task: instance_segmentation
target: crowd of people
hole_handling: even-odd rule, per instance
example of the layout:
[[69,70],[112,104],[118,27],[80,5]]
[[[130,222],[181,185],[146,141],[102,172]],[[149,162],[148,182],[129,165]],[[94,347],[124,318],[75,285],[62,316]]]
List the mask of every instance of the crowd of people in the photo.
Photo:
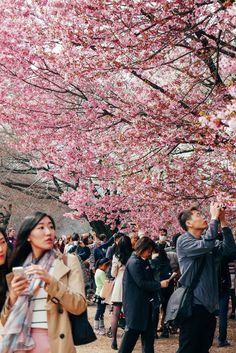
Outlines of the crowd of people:
[[[0,230],[0,300],[1,320],[3,327],[0,348],[1,353],[21,353],[25,352],[38,353],[70,353],[75,352],[69,317],[69,313],[79,315],[85,311],[89,300],[97,306],[93,324],[96,335],[104,335],[111,338],[111,348],[122,353],[134,352],[137,340],[141,335],[142,353],[154,353],[154,339],[168,339],[171,334],[179,333],[179,344],[178,353],[208,353],[214,338],[216,327],[216,316],[219,317],[218,345],[225,348],[231,344],[227,339],[227,327],[228,317],[235,320],[236,299],[235,295],[236,253],[235,240],[226,220],[226,211],[217,202],[210,206],[210,219],[209,224],[199,209],[194,207],[184,210],[178,215],[179,223],[185,232],[169,237],[166,229],[162,228],[156,236],[139,235],[136,229],[130,233],[118,232],[109,238],[104,234],[98,234],[94,231],[81,235],[77,233],[56,238],[55,223],[51,216],[39,211],[24,219],[17,234],[12,226]],[[165,319],[169,300],[176,288],[180,286],[189,286],[202,263],[204,263],[203,270],[194,291],[192,314],[177,328]],[[104,314],[107,307],[112,311],[111,322],[104,323]],[[118,327],[122,327],[123,331],[122,341],[118,345],[117,336]]]

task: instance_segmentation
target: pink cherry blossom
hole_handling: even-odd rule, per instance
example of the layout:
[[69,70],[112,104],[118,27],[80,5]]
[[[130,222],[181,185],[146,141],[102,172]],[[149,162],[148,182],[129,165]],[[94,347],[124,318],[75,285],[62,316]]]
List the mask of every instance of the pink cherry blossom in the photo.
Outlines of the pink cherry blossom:
[[72,218],[87,214],[88,220],[101,219],[114,226],[117,222],[121,226],[130,222],[136,223],[148,234],[153,234],[161,227],[165,226],[173,232],[178,230],[176,214],[184,207],[196,202],[204,207],[221,194],[228,198],[235,194],[235,84],[234,79],[235,69],[235,4],[231,2],[196,0],[176,1],[108,0],[63,0],[12,1],[0,0],[1,27],[0,32],[1,57],[0,70],[0,105],[1,122],[15,133],[14,140],[9,139],[9,144],[23,153],[29,153],[33,156],[32,165],[43,168],[42,177],[63,181],[61,199],[70,206]]

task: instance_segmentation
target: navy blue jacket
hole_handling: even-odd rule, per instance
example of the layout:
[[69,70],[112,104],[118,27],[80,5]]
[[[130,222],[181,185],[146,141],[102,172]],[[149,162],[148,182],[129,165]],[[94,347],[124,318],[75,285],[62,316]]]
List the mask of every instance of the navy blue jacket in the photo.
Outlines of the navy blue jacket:
[[141,331],[145,331],[148,323],[150,311],[150,307],[152,307],[152,303],[156,301],[159,294],[159,289],[160,285],[159,282],[154,280],[152,270],[150,264],[148,260],[144,260],[136,255],[137,254],[132,254],[127,263],[123,279],[123,305],[126,321],[127,327],[133,329]]

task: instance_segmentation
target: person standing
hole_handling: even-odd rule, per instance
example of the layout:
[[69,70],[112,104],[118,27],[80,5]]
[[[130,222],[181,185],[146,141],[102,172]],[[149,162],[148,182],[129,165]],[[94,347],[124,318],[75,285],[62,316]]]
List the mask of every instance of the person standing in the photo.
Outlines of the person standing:
[[13,250],[15,248],[16,240],[16,233],[14,228],[12,227],[11,226],[8,230],[8,234],[7,236],[8,240],[12,247]]
[[116,251],[113,257],[112,262],[111,271],[111,275],[114,279],[114,285],[111,297],[111,302],[113,306],[111,327],[112,335],[112,341],[111,348],[117,351],[117,331],[119,318],[121,311],[122,307],[123,287],[123,277],[125,269],[126,264],[131,255],[133,251],[131,241],[127,235],[123,235],[119,240],[118,245],[117,243]]
[[0,353],[65,353],[76,353],[73,341],[70,322],[68,313],[78,315],[84,312],[87,306],[84,291],[84,285],[82,271],[77,258],[72,255],[67,255],[67,266],[63,260],[63,254],[54,252],[53,247],[55,236],[55,224],[52,217],[42,212],[37,212],[32,215],[26,217],[23,222],[19,230],[17,237],[16,247],[11,260],[10,268],[22,266],[25,274],[17,275],[10,274],[8,279],[10,283],[8,296],[1,314],[1,321],[4,327],[3,334],[3,338],[0,342]]
[[234,261],[229,263],[229,268],[231,280],[230,294],[231,304],[231,310],[230,319],[234,320],[235,319],[236,307],[236,260]]
[[[202,273],[197,285],[194,290],[193,309],[192,316],[184,321],[180,328],[179,343],[179,347],[176,353],[208,353],[213,341],[216,325],[216,319],[215,315],[218,308],[219,299],[218,294],[218,268],[222,256],[229,256],[236,247],[232,233],[226,222],[225,211],[218,203],[212,203],[210,207],[211,220],[209,225],[197,207],[193,207],[182,211],[178,216],[180,224],[186,232],[180,236],[177,242],[177,253],[179,261],[181,274],[179,281],[181,285],[188,286],[196,274],[203,258],[205,262]],[[223,241],[217,240],[219,223],[221,227],[223,237]]]
[[110,264],[110,260],[106,258],[102,258],[98,260],[97,261],[95,267],[95,282],[96,286],[95,301],[97,306],[94,321],[94,329],[95,333],[101,335],[105,335],[106,331],[105,330],[104,319],[104,315],[106,308],[106,304],[104,300],[105,299],[100,296],[101,291],[106,280],[107,279],[106,272],[108,269]]
[[[166,239],[162,240],[161,236],[159,241],[156,245],[156,249],[159,254],[159,256],[153,261],[156,262],[156,267],[158,267],[160,276],[160,281],[165,280],[167,280],[171,277],[172,273],[172,267],[171,269],[170,261],[165,250],[166,246]],[[166,288],[161,288],[161,301],[160,312],[161,314],[160,327],[157,332],[161,332],[160,338],[169,338],[169,330],[168,326],[164,324],[167,306],[169,299],[174,290],[174,281],[170,281],[168,287]]]
[[9,260],[10,252],[11,251],[7,241],[7,234],[6,236],[5,230],[0,228],[0,312],[1,312],[5,302],[7,289],[6,275],[8,272],[8,264]]
[[220,263],[219,270],[219,325],[218,346],[221,347],[225,347],[230,346],[230,342],[227,339],[228,314],[229,304],[230,293],[231,281],[229,270],[228,262],[233,260],[236,259],[236,250],[235,253],[231,256],[233,257],[223,257],[223,258]]
[[[155,244],[151,238],[144,236],[135,244],[135,253],[131,255],[127,263],[123,279],[123,304],[126,323],[125,331],[119,351],[119,353],[129,353],[133,352],[135,346],[139,336],[141,335],[143,353],[154,353],[154,332],[152,322],[153,301],[159,300],[158,295],[160,284],[159,282],[154,280],[152,270],[149,261],[151,257]],[[168,286],[168,281],[162,281],[161,286]]]

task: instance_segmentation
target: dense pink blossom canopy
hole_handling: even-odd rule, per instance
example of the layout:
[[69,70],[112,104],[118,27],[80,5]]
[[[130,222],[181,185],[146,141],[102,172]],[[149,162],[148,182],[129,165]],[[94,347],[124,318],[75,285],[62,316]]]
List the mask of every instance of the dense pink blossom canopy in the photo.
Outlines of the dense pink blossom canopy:
[[176,215],[179,210],[192,203],[204,204],[215,198],[229,202],[235,195],[235,176],[236,164],[235,144],[236,122],[235,46],[236,6],[235,1],[199,0],[173,1],[109,0],[0,0],[1,27],[0,32],[1,59],[0,64],[0,107],[1,121],[11,127],[18,137],[14,144],[22,153],[30,152],[34,155],[33,166],[44,167],[43,175],[50,179],[56,178],[67,183],[67,187],[63,186],[62,200],[67,201],[75,217],[86,214],[89,219],[103,219],[112,224],[118,219],[123,223],[131,221],[138,224],[148,233],[155,233],[160,226],[171,227],[177,230]]

